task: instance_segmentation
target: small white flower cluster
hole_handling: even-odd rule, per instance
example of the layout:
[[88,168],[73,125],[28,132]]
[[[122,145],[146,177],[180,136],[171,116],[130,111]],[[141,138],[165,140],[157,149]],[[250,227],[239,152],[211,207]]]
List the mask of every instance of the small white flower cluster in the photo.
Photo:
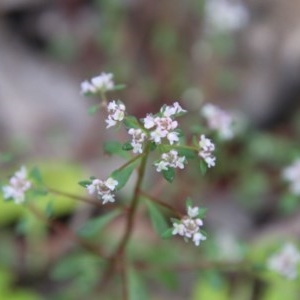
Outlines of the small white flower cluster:
[[293,244],[288,243],[284,245],[282,249],[276,254],[270,257],[267,263],[269,269],[276,272],[280,274],[288,279],[295,279],[297,276],[297,266],[300,260],[300,254],[297,249]]
[[200,208],[196,207],[193,208],[189,206],[188,209],[188,215],[184,217],[178,222],[174,222],[173,225],[173,230],[172,234],[175,235],[177,234],[184,237],[185,240],[188,241],[188,239],[192,239],[195,245],[199,247],[201,240],[206,240],[206,238],[201,232],[199,227],[203,225],[203,221],[199,218],[198,217],[199,213],[199,209]]
[[178,168],[183,169],[184,167],[184,163],[186,159],[185,156],[178,156],[178,152],[176,150],[172,150],[167,153],[163,153],[161,156],[161,160],[157,162],[154,164],[156,167],[157,172],[161,172],[162,170],[166,170],[170,167],[174,168]]
[[133,148],[133,153],[142,153],[143,151],[143,143],[146,139],[146,135],[144,131],[141,129],[130,128],[128,132],[132,137],[131,145]]
[[5,199],[9,199],[12,198],[16,204],[21,204],[25,199],[25,192],[31,187],[31,183],[27,178],[27,172],[26,167],[22,166],[19,171],[16,172],[12,178],[11,176],[10,182],[9,180],[10,185],[4,186],[2,188],[4,196]]
[[124,119],[125,115],[125,110],[126,108],[124,104],[120,101],[111,101],[107,106],[108,117],[107,118],[105,121],[107,124],[106,128],[109,128],[116,125],[117,123],[122,121]]
[[87,94],[89,93],[94,94],[98,92],[105,92],[113,89],[114,88],[113,75],[112,73],[106,73],[102,72],[100,75],[92,78],[91,81],[86,80],[81,83],[81,93],[83,94]]
[[174,130],[178,127],[178,122],[172,119],[182,113],[186,113],[186,110],[182,109],[178,102],[176,102],[171,106],[163,106],[160,111],[160,115],[155,115],[149,114],[143,119],[144,123],[144,127],[147,129],[151,129],[150,136],[150,140],[154,141],[156,144],[160,144],[163,138],[167,138],[167,139],[171,145],[179,141],[179,136],[178,138],[179,133]]
[[112,193],[115,189],[118,184],[118,181],[117,181],[112,178],[109,178],[105,181],[103,181],[98,179],[94,179],[91,184],[86,186],[87,190],[88,190],[89,194],[93,194],[96,192],[98,199],[103,200],[102,204],[106,204],[108,202],[115,202],[115,195]]
[[248,13],[245,7],[242,2],[238,1],[220,0],[207,0],[205,4],[205,16],[206,22],[210,29],[216,32],[233,31],[238,29],[244,26],[247,22],[249,18]]
[[297,159],[293,164],[285,168],[282,173],[282,177],[286,180],[290,182],[290,189],[292,193],[296,195],[300,195],[300,159]]
[[208,168],[216,166],[215,165],[216,158],[212,155],[212,153],[215,149],[215,146],[210,139],[206,138],[205,135],[201,135],[199,143],[200,150],[198,154],[199,154],[199,156],[203,158],[206,163],[208,167]]
[[[149,114],[143,119],[144,127],[146,129],[136,128],[129,128],[128,134],[132,136],[131,145],[133,148],[133,153],[143,153],[143,143],[147,140],[153,141],[157,144],[161,143],[163,138],[167,138],[167,139],[171,145],[179,141],[179,133],[175,131],[178,125],[177,121],[173,120],[173,117],[186,112],[184,109],[183,110],[177,101],[171,106],[164,106],[160,109],[160,113],[156,115]],[[152,129],[150,133],[146,130]]]
[[218,134],[221,139],[226,140],[232,139],[234,137],[233,126],[233,119],[231,115],[217,106],[212,104],[207,104],[202,107],[201,113],[205,118],[207,122],[208,127],[213,130],[217,131]]

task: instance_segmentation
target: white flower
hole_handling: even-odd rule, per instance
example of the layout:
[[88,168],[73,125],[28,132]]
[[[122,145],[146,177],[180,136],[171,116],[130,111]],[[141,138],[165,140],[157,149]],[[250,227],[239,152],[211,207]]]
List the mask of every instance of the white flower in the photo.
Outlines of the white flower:
[[108,116],[105,122],[107,123],[106,129],[107,128],[114,126],[119,122],[120,122],[124,119],[125,115],[125,110],[126,108],[124,104],[120,101],[116,102],[117,101],[112,101],[108,104],[107,108]]
[[114,83],[112,77],[113,79],[113,74],[109,73],[104,73],[103,71],[100,75],[92,78],[91,81],[94,86],[97,90],[105,92],[105,91],[112,90],[114,87]]
[[211,152],[215,150],[215,146],[210,139],[206,138],[205,135],[201,135],[199,143],[200,148],[204,151]]
[[115,189],[118,184],[118,181],[110,177],[111,178],[109,178],[105,181],[105,185],[112,191]]
[[233,119],[231,115],[225,111],[221,109],[215,105],[211,104],[207,104],[202,107],[201,113],[205,118],[207,122],[209,128],[216,131],[221,139],[225,140],[232,139],[234,135],[233,128]]
[[187,111],[183,109],[182,108],[177,101],[171,106],[163,106],[160,111],[165,117],[170,117],[177,114],[181,113],[185,113]]
[[157,162],[154,164],[157,168],[157,172],[161,172],[162,170],[166,170],[169,168],[167,167],[178,168],[183,169],[184,167],[185,158],[183,155],[182,157],[178,156],[178,152],[176,150],[172,150],[167,153],[163,153],[161,156],[161,160]]
[[147,117],[143,119],[144,123],[144,127],[147,129],[153,128],[155,125],[155,117],[154,119],[153,115],[149,114],[146,116]]
[[151,140],[153,140],[156,144],[160,144],[163,137],[164,138],[166,136],[166,132],[161,130],[158,127],[157,129],[151,132],[150,135]]
[[199,218],[194,218],[198,216],[199,208],[197,207],[193,207],[195,208],[188,207],[188,215],[183,217],[179,222],[174,222],[173,225],[173,229],[172,234],[175,235],[177,234],[184,237],[186,239],[192,239],[192,240],[196,246],[199,246],[201,240],[206,240],[206,238],[201,232],[200,228],[203,224],[203,221]]
[[161,172],[163,170],[167,170],[169,165],[169,163],[165,161],[161,160],[163,161],[156,162],[154,165],[158,168],[156,168],[157,172]]
[[179,141],[179,136],[178,138],[179,133],[174,131],[169,133],[168,132],[167,138],[169,141],[171,145],[172,145],[177,142]]
[[211,142],[212,141],[204,136],[206,135],[201,135],[200,139],[199,144],[200,151],[199,151],[198,155],[203,158],[209,168],[215,166],[215,163],[216,159],[212,154],[212,153],[215,149],[215,145]]
[[200,232],[198,232],[194,234],[193,237],[193,241],[197,247],[198,246],[199,246],[201,240],[206,240],[206,237]]
[[290,182],[290,190],[293,194],[298,195],[300,195],[300,159],[297,159],[293,164],[285,168],[282,173],[282,177],[286,180]]
[[81,93],[84,94],[90,93],[94,94],[98,92],[105,92],[114,89],[113,74],[109,73],[106,73],[102,72],[99,76],[93,77],[90,82],[86,80],[81,83]]
[[199,213],[199,209],[198,207],[194,207],[194,208],[190,206],[188,208],[188,216],[191,218],[197,217]]
[[110,177],[105,181],[100,180],[98,179],[94,179],[91,184],[86,186],[87,189],[90,194],[92,194],[96,193],[98,198],[102,200],[104,202],[101,204],[105,204],[108,202],[115,202],[115,195],[112,193],[115,189],[118,184],[118,181]]
[[86,80],[82,82],[81,85],[81,94],[95,93],[96,92],[96,88],[88,81]]
[[174,227],[172,234],[174,235],[178,234],[182,236],[186,235],[185,234],[185,226],[183,224],[179,223],[173,223],[173,227]]
[[276,254],[270,257],[267,263],[268,266],[270,270],[277,272],[288,279],[295,279],[297,276],[297,266],[300,260],[300,254],[297,249],[293,244],[285,244],[281,250]]
[[142,147],[144,142],[146,138],[146,135],[144,131],[140,129],[130,128],[128,132],[128,134],[132,135],[132,138],[131,145],[133,148],[133,153],[142,153],[143,149]]
[[16,204],[19,204],[25,201],[25,192],[31,187],[31,183],[27,178],[27,172],[26,167],[22,166],[19,171],[16,172],[13,177],[12,176],[9,182],[10,184],[11,185],[3,186],[2,191],[3,189],[4,198],[7,199],[12,198]]

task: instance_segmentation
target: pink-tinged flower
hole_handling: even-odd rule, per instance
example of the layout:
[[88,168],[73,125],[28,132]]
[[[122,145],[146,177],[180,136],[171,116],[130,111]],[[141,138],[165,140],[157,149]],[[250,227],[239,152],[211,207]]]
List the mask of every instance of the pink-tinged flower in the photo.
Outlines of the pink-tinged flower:
[[192,239],[192,240],[196,246],[199,246],[201,241],[206,239],[206,238],[202,233],[200,229],[200,228],[203,224],[203,222],[199,217],[198,219],[199,209],[198,207],[191,208],[193,207],[188,207],[188,215],[183,217],[180,221],[176,222],[173,223],[173,230],[172,234],[175,235],[177,234],[184,237],[186,239]]
[[91,184],[86,186],[87,189],[90,195],[96,193],[98,199],[103,201],[102,204],[106,204],[108,202],[115,202],[115,195],[112,193],[115,189],[119,182],[112,178],[108,178],[105,182],[99,179],[94,179]]
[[210,139],[206,138],[205,135],[201,135],[200,139],[199,144],[200,151],[199,151],[198,155],[203,158],[206,163],[208,167],[208,168],[216,166],[215,165],[216,158],[213,156],[212,152],[215,150],[215,146]]
[[300,159],[297,159],[293,164],[285,168],[282,173],[282,177],[287,181],[290,183],[290,190],[293,194],[298,195],[300,195]]
[[234,137],[234,133],[233,129],[234,123],[232,116],[228,113],[217,106],[212,104],[207,104],[202,107],[201,113],[205,118],[207,122],[208,127],[211,129],[216,131],[221,139],[226,140],[232,139]]
[[178,126],[178,122],[173,118],[180,114],[185,112],[178,103],[179,102],[175,102],[172,106],[164,106],[160,109],[160,113],[156,115],[148,114],[143,120],[145,130],[146,129],[151,129],[150,134],[150,140],[154,141],[157,145],[163,142],[161,141],[166,138],[172,146],[175,143],[179,142],[179,134],[176,130]]
[[280,274],[288,279],[295,279],[297,276],[297,269],[300,259],[300,254],[296,247],[292,244],[285,244],[281,250],[277,253],[270,257],[267,263],[269,269],[276,272]]
[[178,152],[176,150],[172,150],[167,153],[163,153],[161,156],[161,160],[157,162],[154,164],[157,168],[156,167],[157,172],[161,172],[162,170],[166,170],[170,167],[174,168],[178,168],[183,169],[184,167],[185,160],[186,160],[184,156],[178,156]]
[[102,92],[104,93],[110,90],[113,90],[114,86],[113,78],[113,74],[109,73],[106,73],[102,72],[99,76],[93,77],[90,82],[86,80],[81,83],[81,93],[84,94],[89,94],[87,93],[95,94],[98,92]]
[[107,123],[106,129],[107,128],[114,126],[123,120],[125,116],[125,110],[126,108],[124,104],[120,101],[116,102],[117,101],[112,101],[108,104],[107,108],[108,116],[105,122]]
[[10,184],[6,186],[3,186],[2,189],[4,196],[5,199],[13,199],[16,204],[19,204],[25,201],[25,192],[31,187],[31,183],[27,178],[27,172],[26,167],[22,166],[19,171],[16,172],[9,182]]

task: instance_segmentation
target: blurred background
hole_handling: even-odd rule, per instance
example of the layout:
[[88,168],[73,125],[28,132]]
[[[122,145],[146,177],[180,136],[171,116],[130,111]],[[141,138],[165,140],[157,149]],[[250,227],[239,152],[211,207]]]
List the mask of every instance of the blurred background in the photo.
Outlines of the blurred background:
[[[299,155],[300,40],[300,2],[279,0],[189,0],[156,1],[144,0],[0,0],[0,128],[1,176],[5,176],[21,164],[35,165],[41,163],[52,185],[63,183],[61,189],[81,193],[81,189],[71,184],[89,175],[107,176],[119,162],[101,157],[103,140],[114,138],[114,131],[105,131],[103,117],[90,117],[86,109],[98,100],[80,96],[80,82],[104,72],[113,72],[115,83],[126,83],[126,89],[112,94],[112,99],[121,99],[131,114],[141,118],[149,112],[156,112],[163,104],[177,101],[192,114],[191,119],[184,119],[184,126],[188,128],[200,118],[199,111],[204,103],[211,102],[238,115],[242,121],[240,136],[220,147],[217,166],[198,186],[193,172],[185,175],[180,190],[168,194],[178,199],[178,208],[183,209],[178,196],[189,194],[208,207],[210,212],[207,218],[209,229],[218,236],[257,242],[271,236],[278,240],[283,236],[299,237],[298,199],[288,193],[288,189],[280,180],[280,171]],[[10,268],[14,265],[12,277],[21,286],[33,288],[38,293],[24,298],[11,295],[7,299],[39,299],[39,293],[52,285],[46,279],[35,286],[31,280],[25,280],[32,273],[22,266],[24,252],[22,234],[12,237],[15,227],[19,223],[21,212],[5,212],[1,222],[2,263]],[[187,283],[182,279],[178,299],[191,299]],[[68,214],[73,208],[71,204],[58,208],[66,223],[70,221]],[[253,297],[237,299],[264,299],[260,281]],[[169,299],[168,292],[160,289],[156,299]],[[158,183],[150,177],[149,185]],[[173,292],[172,299],[178,294]]]

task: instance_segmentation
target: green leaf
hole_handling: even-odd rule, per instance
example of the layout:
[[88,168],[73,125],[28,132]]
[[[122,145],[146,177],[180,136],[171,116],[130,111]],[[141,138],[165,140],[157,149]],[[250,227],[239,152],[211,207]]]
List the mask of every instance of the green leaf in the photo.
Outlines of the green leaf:
[[127,142],[122,145],[122,150],[127,151],[129,151],[133,149],[133,146],[132,146],[130,141]]
[[83,187],[85,188],[92,183],[91,180],[81,180],[83,181],[79,181],[78,184]]
[[100,106],[98,105],[100,104],[95,104],[97,105],[94,105],[88,108],[88,114],[90,115],[94,115],[98,110]]
[[162,237],[168,228],[168,225],[163,215],[159,209],[158,210],[157,206],[150,201],[149,200],[145,202],[148,208],[149,213],[152,226],[157,234]]
[[124,84],[117,84],[119,85],[114,85],[113,89],[112,90],[116,91],[121,90],[126,88],[126,85]]
[[176,151],[178,152],[179,156],[184,156],[188,159],[193,159],[197,157],[196,152],[195,150],[189,149],[182,147],[178,146],[180,147],[176,147]]
[[85,223],[78,231],[78,235],[85,238],[90,238],[95,236],[110,222],[122,212],[119,210],[115,210],[109,213],[92,219]]
[[53,201],[49,201],[46,206],[45,211],[46,216],[49,218],[53,217],[55,215],[54,211],[55,213],[54,208]]
[[129,300],[141,300],[141,299],[145,300],[149,299],[149,296],[143,281],[141,280],[141,276],[132,268],[128,268],[128,282]]
[[198,217],[202,219],[203,218],[206,216],[207,208],[199,208],[199,210]]
[[172,237],[173,235],[173,228],[168,228],[162,235],[161,233],[161,237],[164,239],[168,239]]
[[153,151],[157,148],[157,144],[154,142],[150,142],[149,146],[149,150],[152,151]]
[[36,182],[38,184],[43,184],[43,180],[40,170],[36,167],[34,167],[30,172],[29,177],[33,178]]
[[132,173],[138,164],[138,161],[136,160],[134,161],[133,161],[128,165],[126,167],[115,170],[110,176],[111,177],[116,180],[118,181],[118,186],[117,184],[116,190],[119,190],[124,187],[127,182],[129,179]]
[[186,200],[186,209],[188,209],[188,207],[192,207],[193,206],[193,202],[191,198],[189,196]]
[[104,152],[108,154],[112,154],[120,156],[120,157],[128,159],[129,157],[129,156],[124,150],[122,143],[121,143],[117,141],[106,141],[104,144]]
[[201,159],[200,161],[199,168],[202,175],[205,175],[207,170],[207,166],[204,160]]
[[50,275],[52,279],[57,280],[63,280],[73,278],[78,275],[80,271],[78,265],[80,258],[78,254],[77,255],[73,255],[65,257],[63,260],[58,261],[58,262],[54,267]]
[[175,171],[174,168],[169,167],[167,170],[162,170],[163,177],[169,182],[172,183],[174,179],[175,175]]
[[141,128],[141,126],[138,120],[133,116],[126,116],[123,121],[124,124],[126,128]]

